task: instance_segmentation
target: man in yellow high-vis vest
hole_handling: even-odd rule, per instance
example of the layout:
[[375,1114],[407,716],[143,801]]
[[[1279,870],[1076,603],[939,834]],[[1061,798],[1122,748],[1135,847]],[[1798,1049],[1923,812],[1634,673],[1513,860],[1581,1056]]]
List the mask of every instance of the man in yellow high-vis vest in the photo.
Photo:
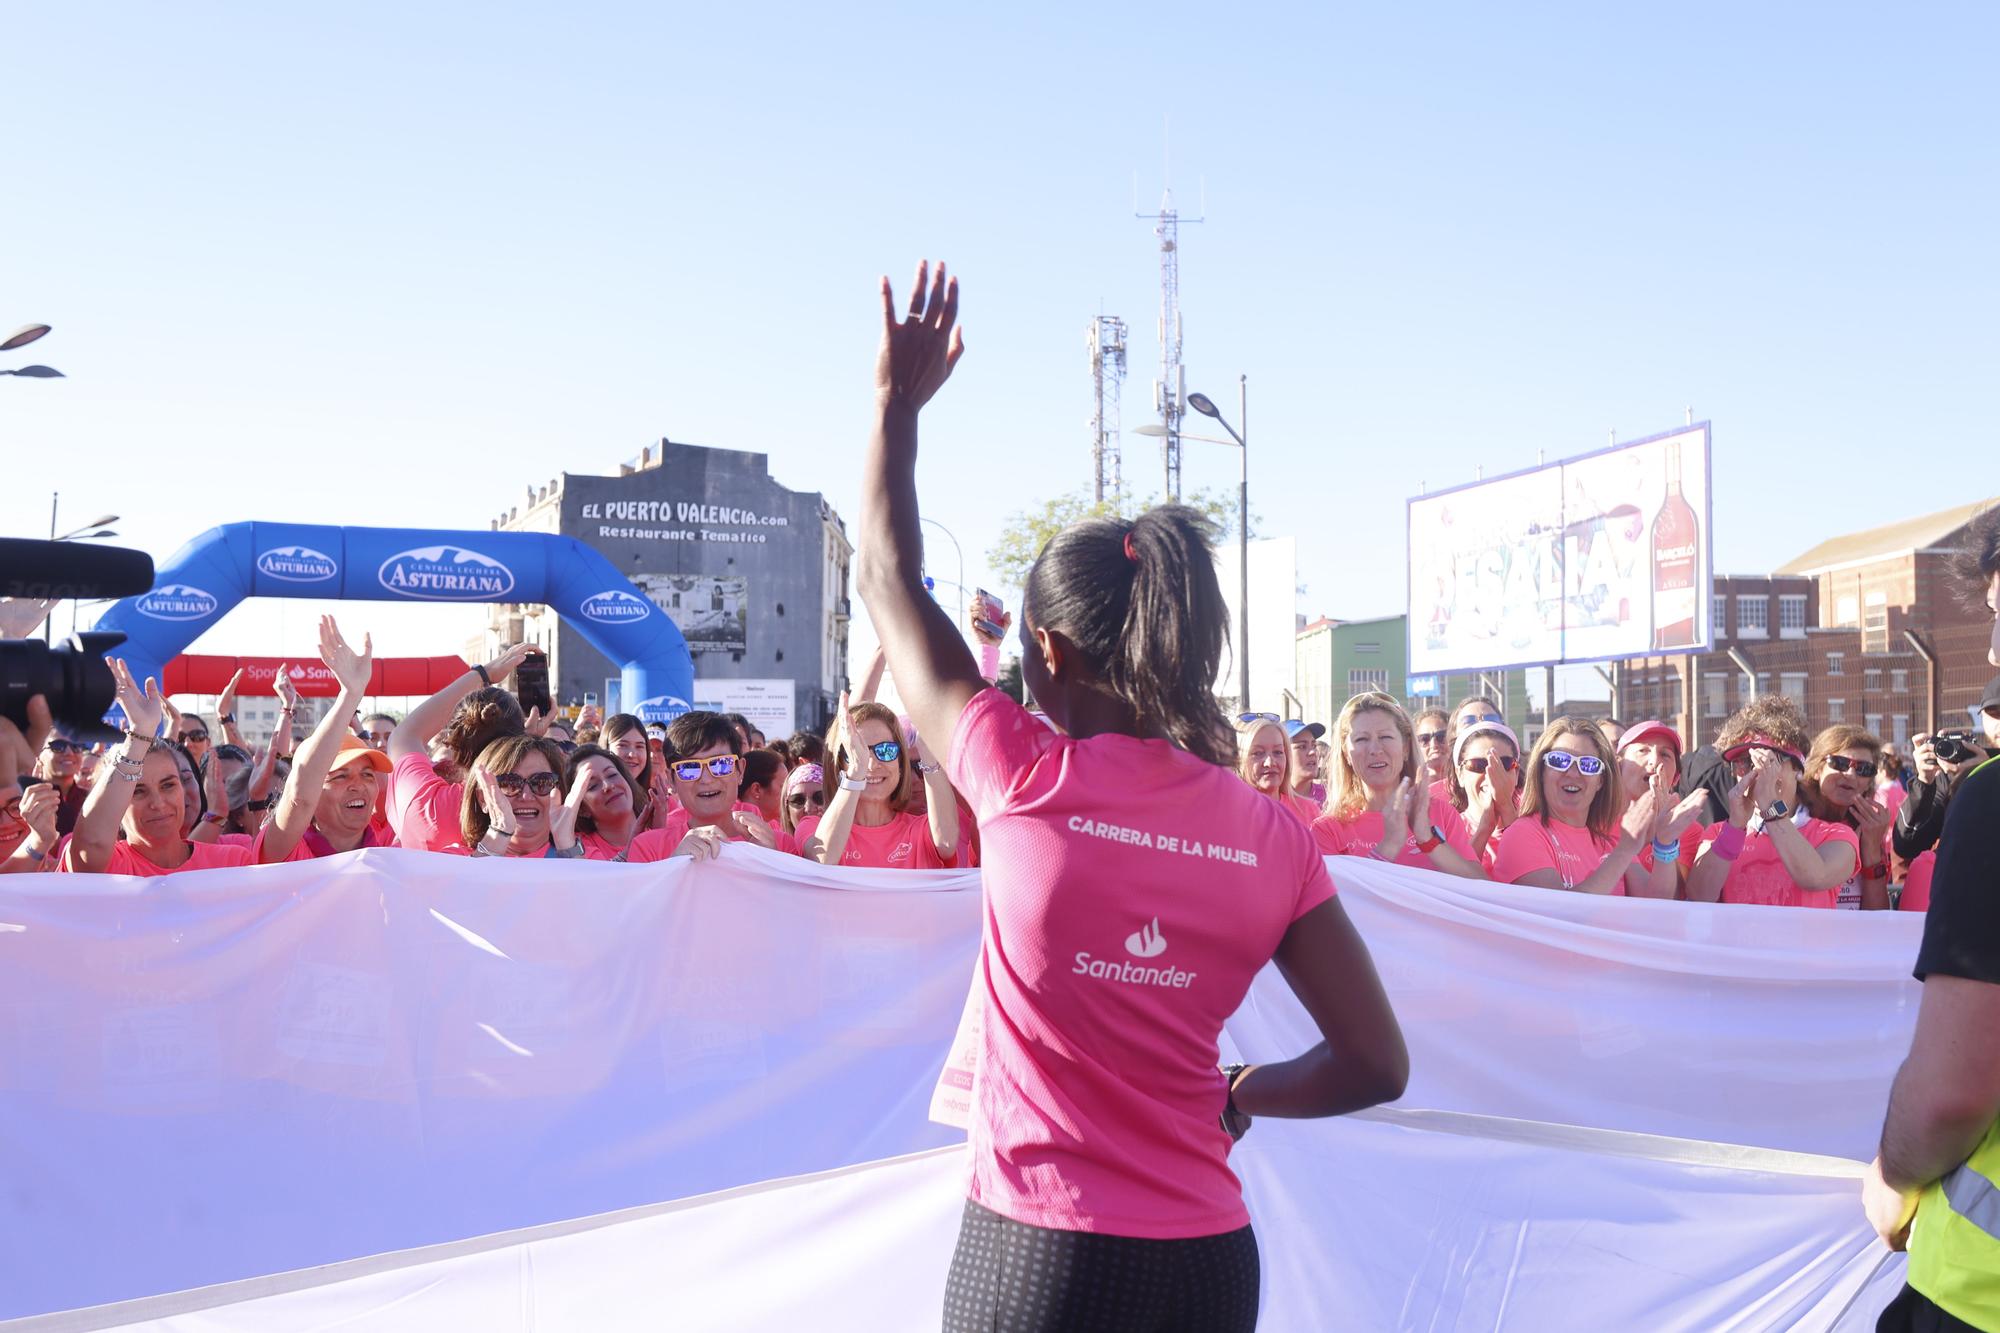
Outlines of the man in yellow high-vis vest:
[[[1881,1317],[1877,1333],[2000,1333],[2000,758],[1975,769],[1954,791],[1939,844],[1931,899],[1915,973],[1925,985],[1912,1047],[1894,1082],[1879,1153],[1864,1182],[1864,1203],[1869,1219],[1888,1245],[1909,1250],[1908,1285]],[[1956,567],[1994,619],[1989,661],[2000,667],[2000,507],[1974,517]]]

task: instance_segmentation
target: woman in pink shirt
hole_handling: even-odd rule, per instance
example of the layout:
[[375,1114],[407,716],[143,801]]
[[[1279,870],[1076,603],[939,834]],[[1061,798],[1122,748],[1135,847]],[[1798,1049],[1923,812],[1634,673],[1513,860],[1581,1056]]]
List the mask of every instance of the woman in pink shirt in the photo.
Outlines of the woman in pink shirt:
[[676,757],[662,763],[672,785],[673,805],[658,826],[635,835],[622,857],[632,863],[656,862],[675,855],[705,859],[714,856],[725,842],[744,842],[793,855],[802,855],[796,838],[769,825],[755,807],[740,800],[743,769],[739,731],[725,715],[697,709],[677,717],[668,728],[666,747]]
[[1647,721],[1633,724],[1620,734],[1616,748],[1621,787],[1626,801],[1635,801],[1651,790],[1656,820],[1649,844],[1643,848],[1625,874],[1628,891],[1632,896],[1649,896],[1654,869],[1662,859],[1675,864],[1675,897],[1684,896],[1684,884],[1696,861],[1699,839],[1687,835],[1697,829],[1708,800],[1705,788],[1675,800],[1681,774],[1681,743],[1679,733],[1662,721]]
[[[1656,798],[1651,787],[1630,803],[1623,800],[1610,749],[1597,725],[1560,716],[1552,721],[1528,757],[1521,814],[1500,838],[1495,852],[1493,878],[1498,881],[1555,889],[1623,896],[1629,891],[1624,875],[1651,834]],[[1646,883],[1644,896],[1672,898],[1676,884],[1674,864],[1669,858]]]
[[[576,838],[583,847],[586,860],[616,860],[640,831],[639,803],[641,784],[619,755],[598,745],[579,745],[567,758],[566,784],[579,800],[576,822]],[[642,743],[644,731],[637,733]]]
[[576,822],[582,792],[565,793],[563,786],[564,755],[554,741],[524,734],[496,739],[483,750],[471,767],[461,809],[461,841],[452,849],[473,855],[536,858],[583,858],[586,851],[577,839]]
[[1421,776],[1409,718],[1389,695],[1373,691],[1350,696],[1336,722],[1333,734],[1333,766],[1326,811],[1310,824],[1319,849],[1326,855],[1371,856],[1409,866],[1438,869],[1467,878],[1485,878],[1464,822],[1445,794]]
[[1415,746],[1424,782],[1441,785],[1449,791],[1452,785],[1451,717],[1445,710],[1433,707],[1422,711],[1412,719]]
[[152,677],[139,689],[123,659],[111,658],[110,662],[120,706],[130,727],[121,746],[110,755],[109,771],[101,771],[79,814],[76,826],[61,854],[61,871],[153,876],[184,871],[251,864],[251,848],[191,842],[187,837],[185,780],[173,754],[153,741],[162,717],[162,698]]
[[515,696],[494,683],[509,676],[534,649],[526,644],[512,646],[491,663],[475,667],[411,710],[390,735],[388,754],[392,764],[389,816],[401,847],[440,852],[460,841],[460,815],[467,799],[463,778],[491,741],[525,733],[525,718]]
[[1801,785],[1801,802],[1813,817],[1854,828],[1858,838],[1859,866],[1854,876],[1841,886],[1837,906],[1848,909],[1889,910],[1890,836],[1895,812],[1874,796],[1882,755],[1881,741],[1862,727],[1839,723],[1821,731],[1814,739]]
[[[829,737],[829,751],[842,774],[823,817],[805,834],[822,844],[818,858],[823,864],[892,869],[951,869],[959,842],[957,799],[939,764],[920,751],[914,765],[896,714],[881,703],[866,702],[850,706],[835,718],[835,734]],[[924,814],[916,813],[914,790],[925,787]]]
[[1472,850],[1482,867],[1490,873],[1498,838],[1518,818],[1520,793],[1520,748],[1517,736],[1504,722],[1481,720],[1460,730],[1454,743],[1451,760],[1454,777],[1446,787],[1453,807],[1459,812],[1468,829]]
[[378,784],[387,778],[389,758],[349,731],[345,721],[358,710],[371,677],[373,640],[366,638],[359,653],[346,643],[330,615],[320,621],[320,655],[340,688],[340,695],[297,751],[273,818],[257,833],[254,845],[259,863],[304,860],[386,844],[373,830]]
[[1317,804],[1293,791],[1291,746],[1280,719],[1273,713],[1248,713],[1235,717],[1239,773],[1254,790],[1278,803],[1309,827],[1321,812]]
[[1686,890],[1691,901],[1825,908],[1837,908],[1839,887],[1856,873],[1859,841],[1853,828],[1813,817],[1800,803],[1808,732],[1797,704],[1782,696],[1760,696],[1726,721],[1715,743],[1738,779],[1726,797],[1728,819],[1709,828]]
[[800,837],[802,843],[811,830],[802,836],[797,832],[807,819],[817,823],[826,809],[825,773],[822,765],[812,762],[804,762],[793,768],[786,781],[782,819],[782,830]]
[[[963,637],[921,583],[922,542],[915,484],[918,411],[942,383],[963,347],[953,331],[958,293],[940,268],[933,283],[923,267],[907,319],[897,314],[883,282],[884,334],[877,366],[877,422],[862,470],[856,582],[922,735],[948,750],[947,768],[982,827],[985,928],[974,996],[982,1011],[970,1105],[968,1197],[944,1302],[946,1330],[1145,1326],[1233,1333],[1255,1327],[1259,1281],[1255,1239],[1227,1153],[1251,1115],[1306,1117],[1340,1114],[1401,1096],[1408,1060],[1393,1013],[1305,827],[1237,776],[1231,736],[1212,694],[1228,624],[1205,520],[1182,506],[1076,524],[1050,540],[1027,575],[1019,618],[1024,680],[1048,723],[984,682]],[[1295,1060],[1217,1070],[1218,1036],[1259,970],[1274,957],[1326,1040]]]

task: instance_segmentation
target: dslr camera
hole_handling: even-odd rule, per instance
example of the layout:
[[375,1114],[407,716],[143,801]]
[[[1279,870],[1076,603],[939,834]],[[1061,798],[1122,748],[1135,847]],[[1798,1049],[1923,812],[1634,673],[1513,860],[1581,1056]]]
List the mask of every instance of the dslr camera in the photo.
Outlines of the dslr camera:
[[1932,739],[1933,749],[1939,761],[1946,764],[1959,764],[1969,759],[1984,757],[1987,752],[1980,736],[1969,729],[1940,730]]

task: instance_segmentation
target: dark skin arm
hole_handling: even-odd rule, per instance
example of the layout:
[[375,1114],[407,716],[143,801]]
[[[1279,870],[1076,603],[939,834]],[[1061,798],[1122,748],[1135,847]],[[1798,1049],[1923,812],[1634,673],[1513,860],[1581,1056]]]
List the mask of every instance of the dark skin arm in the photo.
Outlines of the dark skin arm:
[[918,729],[941,755],[948,752],[960,712],[986,684],[952,619],[921,585],[922,540],[915,478],[918,412],[945,382],[964,350],[963,334],[956,327],[958,288],[940,263],[933,277],[927,262],[920,264],[907,315],[898,315],[889,280],[882,279],[883,333],[877,361],[875,423],[862,469],[855,582],[877,633],[890,671]]
[[1239,1113],[1253,1117],[1310,1118],[1344,1114],[1400,1098],[1408,1081],[1408,1054],[1398,1023],[1365,946],[1336,897],[1318,906],[1294,922],[1283,938],[1273,961],[1322,1034],[1323,1040],[1301,1056],[1281,1062],[1248,1066],[1234,1084],[1234,1101]]

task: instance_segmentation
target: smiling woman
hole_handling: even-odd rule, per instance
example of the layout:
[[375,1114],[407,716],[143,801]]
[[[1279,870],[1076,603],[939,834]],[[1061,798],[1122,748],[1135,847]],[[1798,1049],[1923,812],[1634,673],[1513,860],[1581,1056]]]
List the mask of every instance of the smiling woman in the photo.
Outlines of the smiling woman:
[[1495,880],[1532,886],[1622,896],[1628,892],[1624,877],[1652,829],[1657,796],[1650,787],[1628,803],[1623,802],[1616,764],[1600,729],[1591,722],[1559,717],[1551,721],[1526,762],[1521,815],[1498,840],[1492,873]]
[[1446,795],[1429,780],[1421,766],[1410,720],[1396,700],[1377,691],[1351,696],[1335,724],[1332,752],[1333,766],[1326,813],[1310,823],[1316,842],[1324,855],[1370,856],[1412,866],[1438,869],[1467,878],[1484,878],[1465,822]]

